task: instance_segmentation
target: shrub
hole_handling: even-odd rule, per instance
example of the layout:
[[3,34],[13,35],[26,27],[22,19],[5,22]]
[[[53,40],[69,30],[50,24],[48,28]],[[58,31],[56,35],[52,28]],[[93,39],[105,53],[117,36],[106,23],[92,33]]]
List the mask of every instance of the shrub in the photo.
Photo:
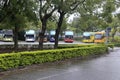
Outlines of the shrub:
[[107,46],[103,45],[97,45],[93,46],[81,47],[69,48],[61,49],[49,50],[37,51],[27,52],[29,51],[16,53],[6,54],[0,54],[0,70],[2,71],[14,68],[19,68],[17,67],[29,65],[42,63],[46,62],[50,62],[64,59],[67,59],[75,57],[84,57],[92,55],[96,55],[106,53],[107,49]]
[[114,44],[107,44],[106,43],[107,47],[114,48]]
[[84,47],[88,47],[95,46],[95,44],[71,44],[67,45],[65,44],[61,44],[63,45],[59,45],[58,48],[59,49],[71,48]]
[[114,46],[119,47],[120,47],[120,43],[114,43]]

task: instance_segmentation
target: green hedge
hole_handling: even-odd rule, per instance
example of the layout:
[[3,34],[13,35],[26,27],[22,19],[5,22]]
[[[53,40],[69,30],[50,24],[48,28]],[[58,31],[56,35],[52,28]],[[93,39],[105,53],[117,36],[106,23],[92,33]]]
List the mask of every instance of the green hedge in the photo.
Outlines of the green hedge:
[[65,45],[67,44],[61,44],[63,45],[59,45],[58,48],[59,49],[72,48],[82,47],[86,47],[97,46],[94,44],[69,44]]
[[114,48],[114,44],[106,44],[108,47],[113,48]]
[[105,46],[106,45],[107,47],[114,48],[114,44],[110,43],[110,44],[71,44],[67,45],[63,44],[64,45],[59,45],[58,48],[59,49],[72,48],[83,47],[87,47],[100,46]]
[[120,47],[120,43],[114,43],[114,46],[119,47]]
[[96,55],[106,53],[108,49],[106,46],[92,46],[90,47],[86,47],[70,48],[63,49],[49,50],[38,51],[28,52],[21,52],[17,53],[5,54],[0,54],[0,71],[9,70],[9,69],[18,68],[21,66],[24,66],[29,65],[42,63],[46,62],[50,62],[64,59],[76,57],[85,57],[91,55]]

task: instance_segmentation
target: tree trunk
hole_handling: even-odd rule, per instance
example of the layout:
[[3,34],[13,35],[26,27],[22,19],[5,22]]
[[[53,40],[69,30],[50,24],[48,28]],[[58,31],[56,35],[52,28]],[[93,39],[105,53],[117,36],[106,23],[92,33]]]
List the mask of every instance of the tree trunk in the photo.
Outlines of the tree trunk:
[[14,39],[13,37],[14,43],[14,50],[17,51],[18,49],[18,28],[16,24],[15,27],[13,31],[14,35]]
[[55,42],[54,49],[57,49],[58,47],[59,34],[61,30],[61,28],[63,21],[65,13],[63,12],[61,12],[60,15],[59,20],[57,26],[55,37]]
[[46,28],[47,21],[45,20],[43,20],[42,25],[42,29],[40,33],[39,34],[39,45],[38,47],[41,51],[43,48],[43,41]]

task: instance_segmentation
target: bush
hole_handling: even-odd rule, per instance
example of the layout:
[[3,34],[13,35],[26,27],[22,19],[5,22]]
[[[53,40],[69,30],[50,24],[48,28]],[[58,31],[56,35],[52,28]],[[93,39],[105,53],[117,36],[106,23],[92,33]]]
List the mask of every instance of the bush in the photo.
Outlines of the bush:
[[108,48],[109,47],[113,49],[114,48],[114,44],[106,44]]
[[17,68],[21,66],[24,66],[29,65],[42,63],[46,62],[50,62],[59,60],[72,58],[75,57],[83,57],[83,58],[87,56],[94,55],[102,54],[107,52],[107,47],[105,45],[99,46],[101,45],[97,46],[98,45],[94,46],[84,47],[66,48],[64,49],[48,50],[39,51],[27,52],[28,51],[24,52],[15,53],[7,54],[0,54],[0,71],[8,70],[13,68]]
[[71,44],[65,45],[67,44],[61,44],[63,45],[59,45],[58,48],[59,49],[72,48],[82,47],[86,47],[97,46],[94,44]]
[[120,43],[114,43],[114,46],[119,47],[120,47]]
[[115,41],[113,42],[120,42],[120,36],[115,36]]
[[0,70],[6,70],[12,68],[17,68],[19,66],[20,62],[20,54],[10,53],[12,54],[0,54]]

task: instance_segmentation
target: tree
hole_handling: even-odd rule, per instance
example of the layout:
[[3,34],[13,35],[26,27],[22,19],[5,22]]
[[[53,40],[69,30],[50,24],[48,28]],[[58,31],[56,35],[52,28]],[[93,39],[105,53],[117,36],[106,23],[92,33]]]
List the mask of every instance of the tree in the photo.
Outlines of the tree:
[[112,12],[116,11],[115,10],[115,0],[109,1],[110,0],[106,0],[106,3],[104,4],[102,16],[105,21],[109,24],[110,23],[112,23]]
[[105,22],[106,21],[104,21],[98,17],[96,16],[98,15],[84,13],[84,15],[79,16],[81,17],[74,18],[72,23],[71,24],[72,26],[76,28],[76,34],[78,32],[91,31],[96,31],[104,29],[105,26],[107,26]]
[[[18,48],[18,37],[17,33],[18,35],[18,30],[24,26],[26,21],[36,19],[34,9],[35,9],[34,5],[35,6],[33,3],[33,0],[28,0],[30,1],[24,0],[5,0],[5,2],[3,2],[4,4],[2,8],[1,7],[0,11],[4,14],[0,16],[2,17],[0,21],[2,25],[3,24],[9,26],[6,28],[12,29],[13,29],[14,37],[14,49],[17,50]],[[7,27],[3,27],[5,28]]]
[[43,40],[45,32],[47,27],[47,23],[48,19],[52,16],[53,13],[56,9],[56,5],[55,7],[52,3],[57,0],[38,0],[37,1],[39,4],[38,3],[39,7],[38,9],[40,10],[38,11],[39,13],[38,17],[39,15],[39,20],[40,20],[42,24],[42,28],[40,33],[39,34],[39,40],[40,38],[39,43],[39,49],[43,49]]
[[56,22],[52,20],[48,20],[47,29],[48,33],[50,30],[55,30],[56,28]]
[[59,7],[58,8],[59,18],[57,23],[57,27],[55,37],[55,43],[54,48],[57,48],[58,46],[58,40],[59,34],[61,30],[61,28],[64,18],[65,14],[68,14],[74,12],[79,5],[79,4],[84,2],[86,0],[58,0],[58,2],[57,0],[55,4]]
[[113,19],[112,23],[110,25],[112,29],[111,32],[112,41],[114,42],[115,38],[114,40],[114,37],[117,31],[119,31],[119,27],[120,25],[119,20],[120,20],[119,16],[120,14],[118,14],[114,16]]
[[0,22],[4,21],[2,20],[4,19],[9,15],[11,15],[7,12],[5,11],[8,10],[9,1],[8,3],[9,0],[1,0],[0,3],[0,14],[1,12],[0,17]]
[[83,6],[79,6],[79,10],[78,10],[80,14],[80,16],[77,20],[73,20],[73,24],[72,22],[73,27],[78,27],[77,31],[78,30],[80,29],[82,31],[96,31],[100,30],[98,31],[105,29],[110,25],[108,24],[112,22],[112,13],[115,9],[113,8],[115,8],[114,4],[114,0],[108,1],[110,0],[87,0],[81,5]]
[[42,21],[37,21],[37,23],[35,23],[32,21],[27,21],[25,24],[26,28],[25,26],[24,30],[28,30],[32,29],[37,31],[39,29],[40,30],[42,26],[40,25],[42,25],[41,22]]

